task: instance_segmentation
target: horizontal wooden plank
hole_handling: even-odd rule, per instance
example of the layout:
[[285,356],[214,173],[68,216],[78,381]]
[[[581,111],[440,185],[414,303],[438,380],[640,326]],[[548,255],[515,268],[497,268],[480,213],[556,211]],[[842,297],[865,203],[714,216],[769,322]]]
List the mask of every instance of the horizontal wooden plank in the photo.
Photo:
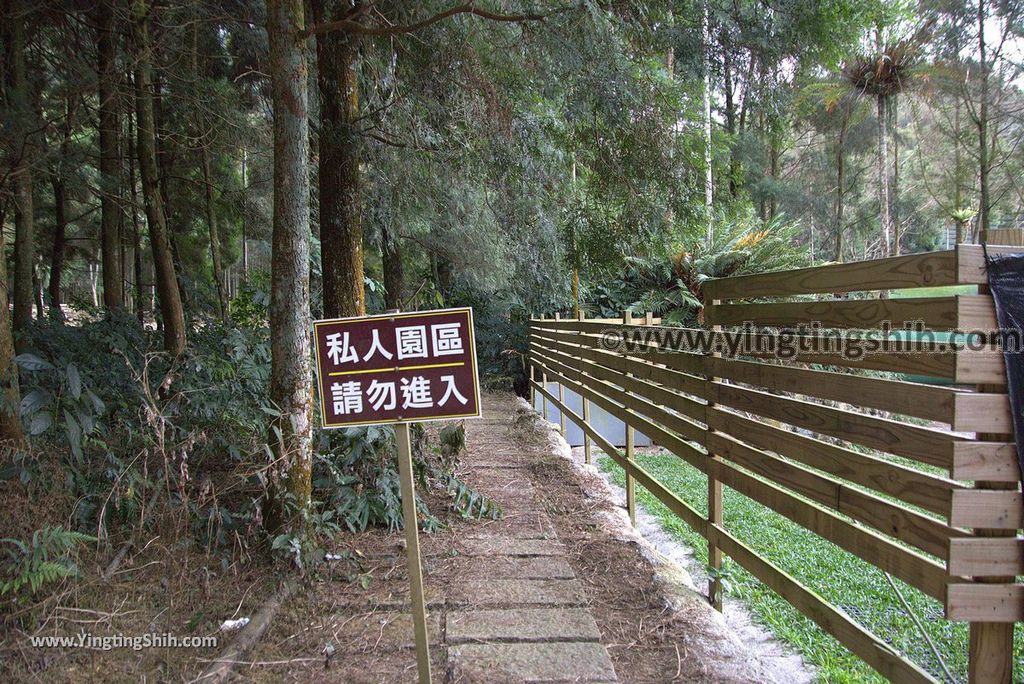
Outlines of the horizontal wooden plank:
[[951,538],[947,566],[950,575],[970,577],[1000,577],[1024,575],[1024,538],[1016,537],[978,537],[974,538]]
[[709,401],[767,417],[839,439],[946,468],[952,465],[952,443],[965,438],[939,430],[834,408],[806,401],[782,397],[768,393],[716,382],[711,384]]
[[[706,409],[705,405],[693,399],[671,391],[656,384],[644,381],[610,369],[603,368],[586,360],[568,355],[579,350],[570,348],[570,353],[538,346],[537,349],[544,349],[548,357],[557,361],[574,370],[596,379],[611,383],[603,393],[615,400],[642,412],[664,424],[688,439],[702,444],[706,435],[703,426],[682,419],[670,413],[664,409],[668,408],[687,416],[695,416],[704,423]],[[650,404],[631,406],[626,391],[636,396],[651,400]],[[532,340],[530,345],[538,345]]]
[[937,351],[910,351],[908,352],[882,352],[856,357],[851,357],[841,352],[829,353],[803,352],[792,361],[807,364],[815,364],[845,368],[872,370],[954,380],[957,374],[957,354]]
[[957,284],[956,251],[942,251],[848,263],[830,264],[821,266],[707,280],[702,287],[707,300],[720,300],[782,296],[943,286]]
[[705,308],[705,321],[710,326],[737,326],[750,322],[756,326],[792,326],[818,324],[824,328],[874,329],[886,323],[897,331],[919,320],[930,330],[995,330],[997,326],[991,297],[986,295],[959,295],[950,297],[904,298],[732,304],[710,305]]
[[[988,280],[985,265],[984,249],[981,245],[965,244],[958,244],[955,249],[957,261],[957,283],[962,284],[987,284]],[[1021,252],[1020,247],[988,245],[988,253],[994,256]]]
[[530,341],[536,341],[546,348],[555,348],[566,353],[575,354],[604,367],[623,373],[630,373],[637,377],[656,382],[674,390],[700,396],[704,391],[704,378],[669,367],[653,363],[642,358],[630,357],[586,346],[582,348],[571,346],[585,336],[567,334],[563,335],[550,332],[530,332]]
[[586,346],[607,351],[612,351],[618,355],[639,358],[694,375],[703,374],[703,354],[677,349],[669,334],[682,334],[681,329],[644,328],[636,331],[625,331],[636,333],[637,338],[632,338],[628,346],[619,346],[621,328],[601,328],[602,334],[587,331],[582,334],[531,326],[530,332],[545,338]]
[[627,460],[622,453],[579,415],[560,402],[555,395],[535,381],[531,381],[532,385],[552,402],[570,420],[584,431],[604,453],[610,457],[638,482],[699,534],[706,535],[706,521],[698,512],[666,488],[634,461]]
[[[532,330],[557,330],[548,324],[570,329],[579,326],[590,338],[586,344],[608,350],[603,332],[620,337],[624,330],[633,342],[634,356],[641,356],[693,374],[701,374],[702,357],[714,350],[729,358],[737,356],[737,350],[749,350],[742,353],[756,358],[781,358],[791,362],[883,371],[949,379],[961,384],[1006,385],[1004,358],[996,345],[990,345],[976,349],[945,343],[898,340],[882,341],[881,345],[868,341],[825,335],[774,334],[737,331],[718,332],[713,339],[701,338],[707,331],[652,326],[613,326],[585,321],[541,321],[531,325]],[[693,348],[685,346],[689,337]]]
[[[584,320],[617,325],[625,324],[622,317],[589,317]],[[649,320],[645,319],[644,314],[633,314],[636,318],[636,324],[657,325],[662,325],[662,317],[653,317]]]
[[956,392],[954,396],[952,429],[961,432],[977,432],[1003,434],[1012,434],[1013,430],[1010,402],[1008,394],[994,393]]
[[855,483],[924,508],[945,518],[949,515],[950,490],[963,487],[958,483],[897,464],[887,460],[832,444],[801,434],[729,412],[719,407],[711,407],[708,413],[708,423],[711,428],[733,435],[746,442]]
[[950,537],[960,534],[942,522],[879,497],[856,489],[833,478],[815,472],[744,444],[735,438],[721,433],[713,432],[708,437],[708,449],[710,453],[720,456],[760,475],[771,481],[872,527],[878,531],[912,545],[925,552],[944,560],[948,552]]
[[[835,373],[785,365],[769,364],[712,357],[708,362],[708,374],[737,382],[760,386],[773,390],[837,401],[951,424],[956,417],[955,402],[960,393],[951,388],[892,380],[847,373]],[[982,406],[980,402],[963,404],[962,418],[976,418]]]
[[[605,396],[604,392],[621,396],[625,393],[607,383],[591,379],[586,386],[580,382],[584,375],[543,355],[534,348],[530,348],[530,360],[548,374],[549,378],[566,386],[619,419],[651,438],[653,442],[675,454],[702,472],[706,472],[706,454],[695,446],[684,440],[677,434],[626,406]],[[638,397],[626,395],[629,405],[640,407],[644,411],[652,411],[652,405]],[[594,389],[600,389],[600,393]]]
[[718,459],[708,459],[708,475],[719,480],[725,485],[773,510],[810,531],[941,601],[945,598],[946,571],[944,566],[873,531],[836,515],[819,505],[805,501],[777,486],[744,472],[728,462]]
[[950,524],[959,527],[1015,530],[1024,527],[1024,496],[1021,492],[977,489],[962,489],[951,492],[951,501]]
[[728,358],[736,357],[738,349],[749,350],[743,354],[751,357],[780,359],[794,363],[817,364],[952,379],[959,383],[1006,385],[1006,379],[1002,353],[993,345],[982,346],[976,349],[954,344],[900,339],[857,339],[852,336],[779,334],[732,331],[724,331],[715,342],[715,348]]
[[1020,471],[1018,463],[1016,444],[1012,442],[988,442],[966,441],[954,444],[953,455],[952,478],[959,480],[983,480],[999,482],[1016,482],[1020,480]]
[[922,683],[934,683],[938,681],[915,664],[905,659],[887,643],[854,621],[844,612],[826,601],[815,592],[769,561],[762,558],[753,550],[738,540],[719,525],[709,524],[707,532],[709,543],[715,545],[764,584],[848,648],[888,680],[897,684]]
[[980,583],[962,584],[949,584],[946,602],[946,618],[952,620],[964,620],[974,622],[1024,622],[1024,584],[984,584]]

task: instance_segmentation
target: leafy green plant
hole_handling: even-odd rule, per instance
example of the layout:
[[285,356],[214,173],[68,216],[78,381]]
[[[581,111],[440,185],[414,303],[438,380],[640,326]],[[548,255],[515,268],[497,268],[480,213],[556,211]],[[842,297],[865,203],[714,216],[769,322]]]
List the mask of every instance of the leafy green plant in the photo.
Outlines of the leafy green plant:
[[717,568],[711,565],[706,565],[706,570],[710,578],[718,581],[718,590],[716,598],[720,601],[726,594],[733,594],[742,597],[742,593],[739,588],[736,581],[736,571],[737,567],[729,558],[723,558],[720,568]]
[[0,543],[5,544],[9,562],[4,574],[8,577],[0,583],[0,595],[11,593],[18,594],[26,585],[30,593],[35,594],[44,586],[64,578],[76,576],[78,571],[74,558],[78,544],[97,541],[95,537],[65,529],[61,526],[44,526],[34,532],[29,542],[11,538],[0,539]]
[[713,240],[709,243],[703,238],[694,240],[692,245],[682,247],[667,258],[661,257],[650,258],[630,257],[626,259],[626,266],[619,277],[593,288],[590,307],[600,317],[618,317],[627,310],[637,313],[650,312],[663,319],[663,324],[698,325],[703,304],[703,285],[708,279],[790,268],[803,265],[807,253],[795,241],[797,228],[779,216],[762,224],[748,208],[737,213],[720,215],[716,220]]
[[55,424],[55,418],[62,422],[71,453],[78,464],[82,461],[84,440],[96,432],[98,418],[102,416],[106,408],[105,403],[83,382],[82,375],[75,362],[59,367],[30,353],[21,353],[14,359],[21,370],[36,374],[49,374],[49,378],[37,378],[33,388],[23,395],[19,408],[19,415],[26,424],[30,435],[37,436],[47,432]]
[[240,292],[230,303],[230,315],[232,320],[236,325],[247,328],[258,328],[268,325],[270,297],[270,274],[266,271],[254,271],[248,275],[247,282]]

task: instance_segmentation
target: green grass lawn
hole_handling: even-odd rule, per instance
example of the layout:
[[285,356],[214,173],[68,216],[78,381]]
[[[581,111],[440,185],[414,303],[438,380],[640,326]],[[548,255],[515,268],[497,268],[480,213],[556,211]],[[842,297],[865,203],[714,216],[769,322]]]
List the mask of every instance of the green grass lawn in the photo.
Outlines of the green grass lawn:
[[[947,680],[928,646],[898,602],[882,571],[732,490],[724,488],[724,525],[740,540],[814,590],[941,680]],[[743,599],[757,620],[798,651],[818,668],[823,682],[882,682],[886,680],[734,562],[727,562],[725,575],[731,586],[729,595]],[[966,624],[945,621],[941,604],[899,580],[894,581],[925,627],[957,681],[966,681],[968,632]],[[704,515],[707,508],[707,477],[671,454],[638,456],[640,466]],[[703,563],[707,562],[707,543],[646,490],[637,485],[637,499],[642,508],[657,518],[666,531],[695,550],[696,557]],[[1015,681],[1024,681],[1024,631],[1018,623],[1015,635]],[[621,487],[626,483],[623,470],[603,454],[598,464]]]
[[951,285],[945,286],[918,288],[895,290],[891,292],[892,297],[896,298],[921,297],[944,297],[963,294],[977,294],[977,285]]

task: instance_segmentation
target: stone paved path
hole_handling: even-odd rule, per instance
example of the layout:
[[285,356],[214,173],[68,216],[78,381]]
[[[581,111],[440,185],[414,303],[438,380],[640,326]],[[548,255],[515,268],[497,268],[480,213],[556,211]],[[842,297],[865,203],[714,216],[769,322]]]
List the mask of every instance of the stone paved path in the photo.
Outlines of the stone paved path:
[[444,589],[448,605],[445,632],[449,671],[457,681],[554,681],[615,682],[616,675],[596,621],[587,606],[585,592],[566,558],[565,549],[547,515],[538,502],[522,452],[509,439],[503,439],[510,420],[511,399],[502,401],[492,395],[484,405],[484,418],[466,422],[468,481],[497,500],[506,512],[503,520],[476,526],[459,545],[462,557],[444,567],[441,573],[455,580]]
[[[485,394],[483,419],[466,421],[467,451],[458,472],[465,482],[500,503],[506,513],[500,521],[449,519],[450,527],[420,536],[434,680],[437,684],[545,682],[672,682],[728,684],[799,681],[788,677],[774,677],[761,667],[758,655],[739,641],[702,596],[670,575],[662,578],[600,474],[579,468],[548,441],[548,433],[512,394]],[[355,554],[367,585],[352,580],[350,563],[337,564],[338,577],[321,577],[291,599],[234,674],[235,681],[388,684],[417,681],[403,534],[373,530],[347,537],[336,551]],[[440,512],[446,502],[435,493],[431,506]]]

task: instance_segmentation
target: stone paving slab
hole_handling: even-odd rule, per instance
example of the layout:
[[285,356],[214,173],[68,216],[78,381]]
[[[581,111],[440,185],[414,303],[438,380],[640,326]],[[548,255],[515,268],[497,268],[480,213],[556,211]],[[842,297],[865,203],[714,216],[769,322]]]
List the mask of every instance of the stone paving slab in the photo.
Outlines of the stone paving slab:
[[448,587],[446,601],[451,605],[493,606],[498,605],[517,605],[582,606],[586,601],[585,591],[578,580],[556,579],[552,580],[542,579],[477,579],[457,583]]
[[510,537],[529,539],[555,538],[555,531],[550,519],[545,513],[535,511],[517,514],[508,514],[502,520],[481,522],[467,532],[466,538],[483,537],[499,534]]
[[[331,598],[337,605],[346,607],[349,611],[380,609],[399,611],[408,608],[411,602],[409,583],[403,579],[386,581],[371,580],[370,586],[364,591],[357,583],[331,583],[330,588]],[[443,606],[445,599],[440,586],[426,584],[424,591],[428,609],[434,609]]]
[[451,559],[442,565],[437,565],[437,574],[461,581],[467,579],[575,579],[575,573],[563,557],[521,557],[495,556],[484,559],[479,557],[462,557]]
[[475,556],[505,555],[510,556],[561,556],[565,554],[565,549],[561,542],[555,539],[526,539],[512,538],[500,535],[465,539],[460,544],[464,553]]
[[507,487],[512,486],[521,487],[534,493],[533,484],[527,473],[511,468],[472,468],[466,471],[466,476],[471,478],[475,486],[490,486]]
[[449,648],[449,661],[457,676],[461,675],[470,681],[569,682],[614,682],[616,678],[613,666],[606,650],[600,643],[523,643],[501,644],[465,644]]
[[[374,651],[408,649],[415,648],[413,621],[410,613],[387,611],[374,613],[370,619],[346,619],[336,632],[338,638],[336,644],[341,651]],[[435,611],[427,613],[427,627],[429,638],[436,642],[441,633],[439,612]]]
[[525,501],[519,499],[507,500],[503,501],[494,496],[499,503],[505,516],[521,516],[525,514],[530,514],[543,513],[547,512],[545,508],[537,503],[533,500]]
[[[481,468],[494,469],[519,470],[528,470],[528,464],[522,462],[518,462],[505,458],[497,458],[493,457],[483,458],[474,462],[474,466]],[[466,447],[472,449],[471,444]]]
[[448,643],[511,641],[521,642],[530,641],[600,641],[600,631],[589,610],[580,608],[510,608],[504,609],[458,611],[448,613],[446,632]]

